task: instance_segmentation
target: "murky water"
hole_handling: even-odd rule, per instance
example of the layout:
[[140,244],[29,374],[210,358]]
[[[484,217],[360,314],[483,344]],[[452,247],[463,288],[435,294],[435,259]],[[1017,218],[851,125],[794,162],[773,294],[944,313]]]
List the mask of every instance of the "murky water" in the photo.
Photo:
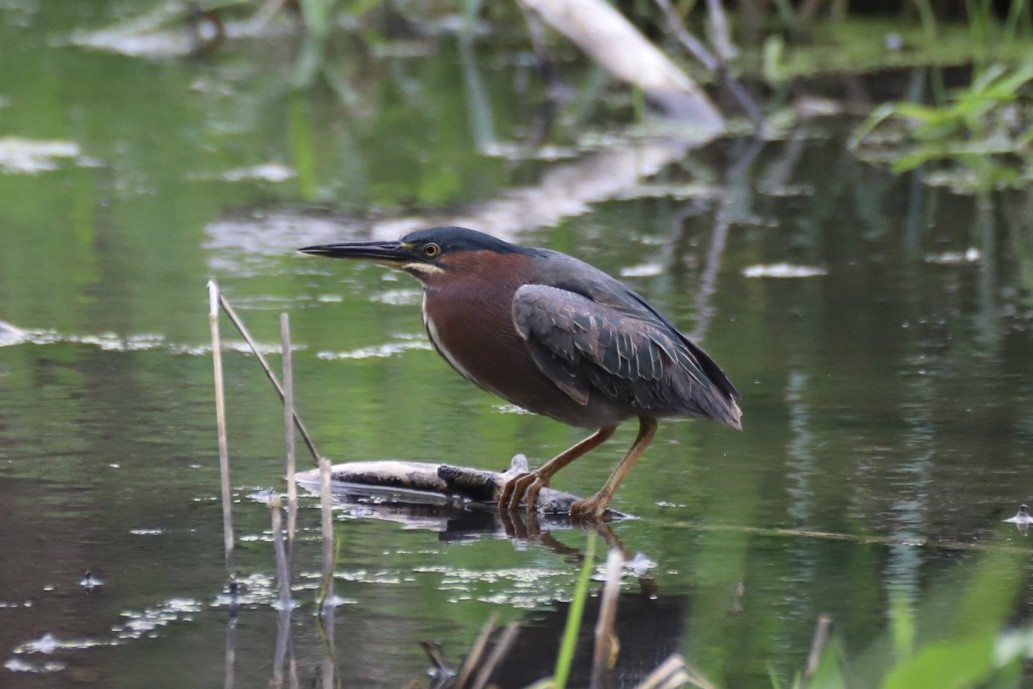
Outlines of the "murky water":
[[[859,659],[886,642],[889,601],[899,595],[926,626],[948,625],[957,591],[991,542],[1026,554],[1030,540],[1002,520],[1027,500],[1033,400],[1030,193],[959,195],[862,164],[844,149],[852,116],[800,119],[786,136],[758,146],[730,138],[704,146],[626,139],[600,105],[589,115],[564,111],[550,130],[541,128],[542,88],[525,60],[506,52],[457,50],[454,41],[407,45],[402,57],[355,56],[341,62],[356,97],[343,103],[330,88],[290,91],[292,41],[283,36],[239,42],[206,59],[134,58],[64,45],[71,29],[105,25],[115,10],[102,3],[7,3],[0,11],[0,317],[22,332],[0,332],[0,681],[3,686],[263,686],[276,676],[286,628],[301,685],[312,685],[332,667],[343,686],[402,687],[429,667],[418,641],[441,641],[446,658],[459,662],[489,615],[526,624],[504,672],[511,687],[548,675],[587,536],[565,528],[537,537],[506,539],[474,520],[353,509],[339,511],[336,628],[328,648],[314,615],[319,573],[318,509],[305,497],[293,613],[286,623],[273,606],[275,584],[268,510],[256,492],[282,489],[282,412],[258,367],[227,329],[227,393],[242,605],[234,616],[226,604],[205,280],[215,276],[263,345],[276,352],[279,312],[292,316],[298,407],[323,452],[337,461],[401,457],[502,469],[517,451],[539,463],[578,438],[578,431],[516,411],[468,385],[431,351],[420,330],[418,284],[403,275],[295,255],[292,247],[443,219],[496,219],[478,228],[572,253],[624,278],[702,340],[743,392],[744,433],[701,422],[669,421],[613,505],[640,518],[613,527],[624,547],[656,563],[647,576],[625,578],[620,606],[618,674],[626,687],[676,650],[719,687],[764,687],[803,668],[818,614],[830,614],[848,652]],[[600,485],[634,435],[630,428],[556,479],[556,486],[584,496]],[[1021,621],[1032,597],[1027,587],[1012,617]],[[840,97],[833,79],[813,95]],[[103,584],[90,590],[80,585],[87,570]],[[532,210],[551,226],[526,228]]]

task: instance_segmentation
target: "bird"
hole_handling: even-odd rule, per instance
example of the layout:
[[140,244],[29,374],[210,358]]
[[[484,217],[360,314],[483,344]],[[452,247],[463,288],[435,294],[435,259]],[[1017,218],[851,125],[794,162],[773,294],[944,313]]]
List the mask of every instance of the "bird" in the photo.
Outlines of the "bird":
[[422,282],[421,320],[434,349],[461,377],[525,410],[574,426],[592,429],[592,433],[536,469],[511,477],[498,492],[497,503],[499,510],[518,510],[521,502],[530,516],[536,511],[538,495],[558,471],[611,438],[619,424],[637,416],[639,424],[638,436],[602,487],[591,497],[575,501],[569,509],[572,519],[603,519],[618,487],[653,440],[661,417],[704,417],[741,431],[740,393],[711,357],[633,289],[596,267],[559,251],[520,246],[472,229],[448,226],[412,231],[398,240],[341,242],[299,248],[301,253],[332,258],[364,260],[403,270]]

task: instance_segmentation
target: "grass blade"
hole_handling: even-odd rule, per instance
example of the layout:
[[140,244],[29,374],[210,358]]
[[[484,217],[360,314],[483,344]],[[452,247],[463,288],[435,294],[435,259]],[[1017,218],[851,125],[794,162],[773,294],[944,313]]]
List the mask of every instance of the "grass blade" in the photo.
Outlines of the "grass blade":
[[569,610],[558,656],[554,676],[554,686],[558,689],[564,689],[569,676],[575,652],[585,604],[588,594],[589,583],[594,564],[595,549],[596,541],[595,534],[589,534],[585,549],[584,560]]

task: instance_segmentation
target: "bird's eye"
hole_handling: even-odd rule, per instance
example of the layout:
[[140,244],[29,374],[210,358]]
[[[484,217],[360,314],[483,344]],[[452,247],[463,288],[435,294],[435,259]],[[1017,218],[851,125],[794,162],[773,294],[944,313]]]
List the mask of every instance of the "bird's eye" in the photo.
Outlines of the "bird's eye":
[[429,258],[433,258],[439,255],[441,250],[437,244],[433,243],[427,243],[423,248],[423,252],[425,256]]

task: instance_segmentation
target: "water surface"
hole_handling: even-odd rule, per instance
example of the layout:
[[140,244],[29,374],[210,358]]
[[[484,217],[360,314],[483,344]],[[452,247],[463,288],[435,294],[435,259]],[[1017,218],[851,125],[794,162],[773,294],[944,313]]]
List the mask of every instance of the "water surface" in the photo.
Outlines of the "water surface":
[[[787,136],[756,145],[733,136],[702,147],[631,141],[621,133],[634,111],[598,107],[584,120],[562,112],[551,129],[540,127],[544,91],[526,61],[486,42],[464,50],[449,38],[396,58],[357,53],[345,65],[359,101],[344,104],[329,88],[290,91],[291,41],[269,38],[236,44],[206,59],[136,58],[61,45],[71,29],[107,23],[116,11],[106,3],[64,2],[0,9],[3,136],[75,145],[41,170],[3,170],[0,176],[0,318],[22,328],[0,351],[0,669],[2,686],[227,686],[227,649],[236,686],[261,686],[275,676],[278,622],[268,509],[254,493],[283,489],[282,412],[258,367],[225,329],[229,428],[243,604],[235,617],[226,606],[205,280],[216,277],[264,347],[276,352],[279,312],[292,314],[298,407],[323,452],[337,461],[399,457],[502,469],[517,451],[540,463],[579,438],[579,431],[514,410],[458,378],[422,339],[417,282],[381,268],[304,258],[290,249],[324,239],[379,235],[417,218],[477,218],[517,197],[537,201],[564,180],[610,180],[604,192],[561,212],[542,207],[550,225],[522,228],[508,216],[480,229],[576,255],[626,280],[705,344],[743,393],[744,433],[701,422],[667,421],[613,504],[639,518],[613,527],[624,547],[657,563],[646,578],[626,577],[620,606],[626,645],[617,672],[626,686],[676,650],[720,687],[769,687],[769,671],[787,680],[803,666],[818,615],[830,614],[849,654],[861,658],[884,642],[892,597],[917,610],[926,637],[952,627],[952,599],[992,543],[1014,549],[1019,570],[1030,541],[1004,520],[1025,501],[1032,405],[1029,192],[961,195],[858,162],[843,144],[855,119],[844,114],[800,121]],[[340,510],[333,668],[343,685],[397,688],[425,674],[420,640],[441,641],[447,658],[459,662],[489,615],[526,624],[508,672],[514,687],[548,673],[587,536],[575,530],[512,540],[440,520],[406,525],[403,515]],[[304,498],[291,641],[302,686],[320,677],[326,650],[314,615],[319,566],[318,510]],[[611,442],[557,477],[555,486],[585,496],[600,486],[634,435],[624,427]],[[626,153],[654,166],[624,179],[616,161]],[[800,87],[838,102],[842,88],[833,80]],[[1024,620],[1031,596],[1026,584],[1011,619]],[[87,570],[104,583],[90,592],[79,585]]]

